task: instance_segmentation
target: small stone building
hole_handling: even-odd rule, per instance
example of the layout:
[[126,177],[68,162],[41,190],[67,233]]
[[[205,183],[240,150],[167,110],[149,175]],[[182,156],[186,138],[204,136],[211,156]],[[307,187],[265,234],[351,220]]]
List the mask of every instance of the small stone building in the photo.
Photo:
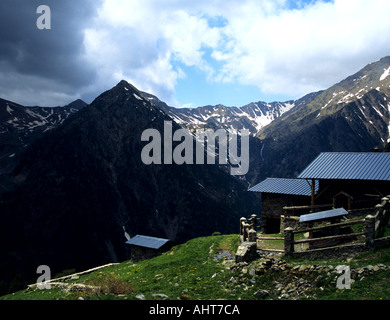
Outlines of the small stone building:
[[141,235],[137,235],[126,242],[126,244],[130,244],[131,260],[135,261],[139,261],[149,259],[157,256],[169,250],[173,246],[173,242],[168,239],[159,238]]
[[[249,191],[257,192],[261,192],[262,200],[261,217],[262,233],[280,233],[281,217],[283,214],[283,207],[288,206],[302,206],[310,203],[311,191],[311,187],[309,183],[303,179],[268,178],[267,179],[249,189]],[[315,185],[318,191],[318,181]]]

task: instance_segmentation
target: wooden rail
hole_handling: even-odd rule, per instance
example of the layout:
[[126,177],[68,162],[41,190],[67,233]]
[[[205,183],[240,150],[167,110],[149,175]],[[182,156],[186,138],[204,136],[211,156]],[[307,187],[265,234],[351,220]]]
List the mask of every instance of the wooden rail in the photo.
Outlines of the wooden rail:
[[353,233],[349,234],[332,236],[328,236],[317,238],[307,239],[299,240],[295,240],[294,243],[295,244],[310,243],[327,240],[335,240],[339,239],[352,237],[357,236],[365,235],[365,232],[360,232],[358,233]]
[[361,223],[365,223],[365,220],[363,219],[359,220],[357,220],[348,222],[338,223],[327,225],[319,227],[308,228],[306,229],[293,231],[294,234],[302,233],[319,230],[322,230],[326,228],[337,227],[352,225]]
[[330,207],[330,208],[333,207],[333,204],[324,204],[322,205],[316,205],[310,206],[312,205],[300,206],[287,206],[283,207],[283,210],[287,211],[288,210],[296,210],[313,209],[318,209]]

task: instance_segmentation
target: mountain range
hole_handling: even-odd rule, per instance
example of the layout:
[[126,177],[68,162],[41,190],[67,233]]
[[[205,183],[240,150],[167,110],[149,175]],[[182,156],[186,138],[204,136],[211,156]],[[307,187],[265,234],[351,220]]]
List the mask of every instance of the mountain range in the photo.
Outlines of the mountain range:
[[228,107],[222,105],[201,107],[190,109],[181,109],[169,107],[154,96],[146,95],[163,109],[177,122],[191,130],[199,128],[224,128],[228,130],[240,130],[244,128],[249,129],[252,134],[250,142],[250,169],[245,178],[250,186],[267,177],[282,177],[293,178],[309,164],[320,152],[353,151],[357,152],[369,151],[375,148],[381,150],[386,148],[390,140],[390,55],[375,62],[371,63],[359,71],[327,89],[322,91],[310,93],[299,99],[292,101],[267,103],[263,102],[251,103],[240,108]]
[[[215,231],[230,233],[237,233],[239,218],[260,211],[260,201],[254,193],[247,192],[248,187],[267,177],[294,177],[322,151],[369,151],[376,147],[380,149],[388,148],[390,124],[390,57],[384,57],[326,90],[308,94],[294,101],[265,103],[255,102],[242,107],[206,106],[190,109],[173,108],[149,93],[142,92],[124,80],[99,96],[89,105],[79,100],[67,106],[53,108],[25,107],[6,100],[0,100],[0,185],[0,219],[0,242],[8,244],[0,249],[0,280],[9,281],[18,273],[31,280],[38,265],[47,264],[57,272],[69,268],[80,269],[128,258],[125,235],[141,234],[169,238],[179,243],[198,236],[208,235]],[[141,158],[141,152],[146,143],[140,140],[146,128],[164,132],[165,121],[172,121],[173,130],[187,128],[192,131],[201,128],[235,130],[250,129],[250,170],[245,176],[233,177],[221,165],[155,165],[145,165]]]
[[[145,165],[140,156],[146,142],[141,141],[142,132],[150,128],[163,133],[165,121],[173,121],[166,113],[143,96],[141,92],[124,80],[113,88],[103,93],[90,104],[69,117],[61,124],[47,132],[23,151],[9,174],[9,188],[3,193],[0,206],[0,215],[3,222],[0,226],[0,241],[8,244],[0,249],[0,273],[2,278],[10,280],[15,273],[23,274],[29,279],[33,278],[38,265],[49,265],[54,273],[71,268],[84,269],[111,261],[122,261],[129,258],[126,234],[133,236],[139,234],[167,238],[179,243],[201,235],[209,235],[217,231],[223,233],[235,233],[240,216],[251,215],[256,209],[256,197],[246,191],[246,185],[229,174],[218,165],[175,165]],[[182,127],[172,122],[174,132]]]

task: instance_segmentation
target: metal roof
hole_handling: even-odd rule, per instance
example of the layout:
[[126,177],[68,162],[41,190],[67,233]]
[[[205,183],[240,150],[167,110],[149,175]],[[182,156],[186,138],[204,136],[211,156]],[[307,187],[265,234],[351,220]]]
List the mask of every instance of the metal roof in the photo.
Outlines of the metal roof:
[[141,235],[136,235],[136,236],[127,241],[126,244],[134,245],[148,248],[157,249],[161,248],[161,247],[171,240],[147,236]]
[[[249,189],[249,191],[270,193],[283,194],[297,195],[310,196],[311,194],[311,188],[307,181],[303,179],[296,179],[274,178],[268,178],[253,187]],[[316,193],[318,190],[318,181],[316,181],[315,187]]]
[[332,152],[327,153],[321,153],[297,178],[312,179],[318,179],[363,180],[373,180],[390,181],[390,153],[383,152],[373,153],[343,152]]
[[305,222],[318,220],[327,219],[329,218],[341,216],[348,215],[348,213],[345,209],[341,208],[336,208],[338,209],[335,209],[324,211],[308,214],[301,215],[300,218],[299,222]]

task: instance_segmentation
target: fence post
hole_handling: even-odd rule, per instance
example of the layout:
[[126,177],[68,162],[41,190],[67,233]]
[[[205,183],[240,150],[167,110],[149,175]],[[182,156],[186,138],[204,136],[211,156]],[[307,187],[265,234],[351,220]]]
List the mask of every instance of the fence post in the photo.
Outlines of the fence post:
[[284,229],[284,247],[285,253],[286,255],[290,254],[294,252],[294,235],[293,230],[291,227],[287,227],[289,228]]
[[247,219],[245,217],[241,217],[243,218],[240,218],[240,238],[241,242],[245,241],[244,236],[244,226],[246,223]]
[[251,226],[253,230],[256,230],[257,224],[257,216],[256,214],[252,214],[251,217]]
[[248,236],[248,242],[257,242],[257,234],[256,230],[252,229],[250,231],[249,229]]
[[365,232],[366,242],[366,246],[370,248],[373,245],[375,237],[375,217],[371,215],[368,215],[365,219]]

